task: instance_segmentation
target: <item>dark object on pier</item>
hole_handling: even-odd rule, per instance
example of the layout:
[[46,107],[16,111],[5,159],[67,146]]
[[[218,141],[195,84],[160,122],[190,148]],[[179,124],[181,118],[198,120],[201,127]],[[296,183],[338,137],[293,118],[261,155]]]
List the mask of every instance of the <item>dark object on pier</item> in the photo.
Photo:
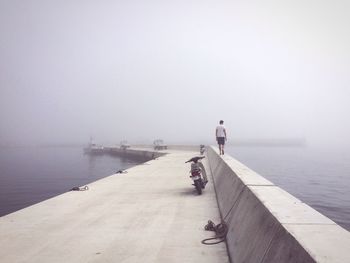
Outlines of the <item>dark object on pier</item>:
[[[228,232],[228,227],[225,221],[222,220],[218,225],[216,225],[210,220],[209,220],[207,225],[203,228],[207,231],[214,231],[215,233],[215,237],[202,240],[201,243],[207,245],[212,245],[220,243],[225,241],[226,240],[226,236]],[[212,240],[216,240],[217,238],[217,241],[213,241],[209,242],[208,241]]]
[[124,170],[120,170],[115,173],[118,174],[126,173],[128,172]]
[[87,186],[83,186],[85,187],[74,187],[69,191],[85,191],[89,189],[89,187]]

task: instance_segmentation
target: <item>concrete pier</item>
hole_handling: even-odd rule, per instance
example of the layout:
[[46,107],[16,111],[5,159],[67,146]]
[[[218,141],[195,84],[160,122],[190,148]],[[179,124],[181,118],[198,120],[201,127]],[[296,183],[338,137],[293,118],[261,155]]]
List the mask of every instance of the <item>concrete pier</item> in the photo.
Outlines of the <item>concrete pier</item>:
[[[88,191],[76,192],[69,192],[0,218],[0,262],[75,262],[180,262],[223,263],[227,262],[236,263],[292,263],[309,262],[342,263],[350,262],[350,233],[332,221],[228,155],[220,156],[216,147],[209,147],[203,163],[209,178],[209,183],[201,196],[198,196],[189,177],[189,165],[184,162],[198,154],[198,148],[184,147],[170,147],[167,151],[156,152],[151,149],[116,149],[112,147],[106,150],[116,153],[145,158],[150,161],[129,169],[125,173],[113,175],[90,184]],[[217,224],[223,218],[228,226],[227,242],[209,246],[201,244],[201,240],[214,236],[211,232],[204,231],[203,227],[210,218]]]
[[169,154],[130,169],[124,174],[113,175],[90,184],[88,191],[76,192],[69,192],[0,218],[0,263],[27,262],[39,263],[44,262],[149,262],[181,262],[222,263],[229,262],[225,242],[211,247],[201,244],[201,240],[213,236],[211,232],[204,231],[203,227],[209,218],[218,223],[220,217],[213,187],[211,180],[201,197],[197,195],[189,177],[189,165],[183,162],[199,153],[188,151],[170,151]]

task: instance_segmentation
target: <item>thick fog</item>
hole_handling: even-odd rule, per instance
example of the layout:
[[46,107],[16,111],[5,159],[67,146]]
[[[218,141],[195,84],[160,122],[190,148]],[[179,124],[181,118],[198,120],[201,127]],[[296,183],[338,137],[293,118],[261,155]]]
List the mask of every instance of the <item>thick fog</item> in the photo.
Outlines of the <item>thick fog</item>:
[[303,139],[312,144],[321,143],[350,145],[349,91],[350,75],[350,1],[277,0],[197,1],[193,0],[179,1],[112,1],[64,0],[60,1],[34,0],[0,0],[0,145],[19,144],[86,143],[92,135],[96,142],[117,143],[125,138],[131,143],[151,142],[159,137],[170,143],[214,143],[214,132],[219,120],[224,119],[230,141],[257,139]]

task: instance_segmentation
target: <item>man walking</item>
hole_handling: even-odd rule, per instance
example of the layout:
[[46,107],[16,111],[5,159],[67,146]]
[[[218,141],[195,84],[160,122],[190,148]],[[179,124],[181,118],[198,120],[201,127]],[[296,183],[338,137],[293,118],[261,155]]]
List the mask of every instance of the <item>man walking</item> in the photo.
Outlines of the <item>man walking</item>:
[[219,147],[220,155],[224,155],[224,146],[225,142],[227,139],[226,130],[224,124],[223,126],[224,122],[223,120],[220,120],[219,124],[216,129],[216,139],[218,143]]

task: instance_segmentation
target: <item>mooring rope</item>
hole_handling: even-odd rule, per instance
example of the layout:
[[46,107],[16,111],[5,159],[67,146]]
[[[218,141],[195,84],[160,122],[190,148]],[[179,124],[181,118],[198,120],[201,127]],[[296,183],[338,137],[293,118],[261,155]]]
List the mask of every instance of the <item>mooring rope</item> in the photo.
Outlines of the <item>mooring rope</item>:
[[118,174],[129,173],[127,171],[123,170],[119,170],[115,173]]
[[87,186],[83,186],[85,187],[74,187],[70,190],[73,191],[84,191],[89,190],[89,187]]
[[[200,242],[203,244],[208,245],[212,245],[220,243],[225,241],[226,240],[226,236],[228,231],[228,227],[225,221],[220,221],[222,222],[217,225],[215,225],[210,219],[205,227],[205,230],[208,231],[214,231],[215,233],[215,237],[205,239]],[[213,240],[217,240],[218,238],[218,241],[213,242],[209,242],[207,241]]]

